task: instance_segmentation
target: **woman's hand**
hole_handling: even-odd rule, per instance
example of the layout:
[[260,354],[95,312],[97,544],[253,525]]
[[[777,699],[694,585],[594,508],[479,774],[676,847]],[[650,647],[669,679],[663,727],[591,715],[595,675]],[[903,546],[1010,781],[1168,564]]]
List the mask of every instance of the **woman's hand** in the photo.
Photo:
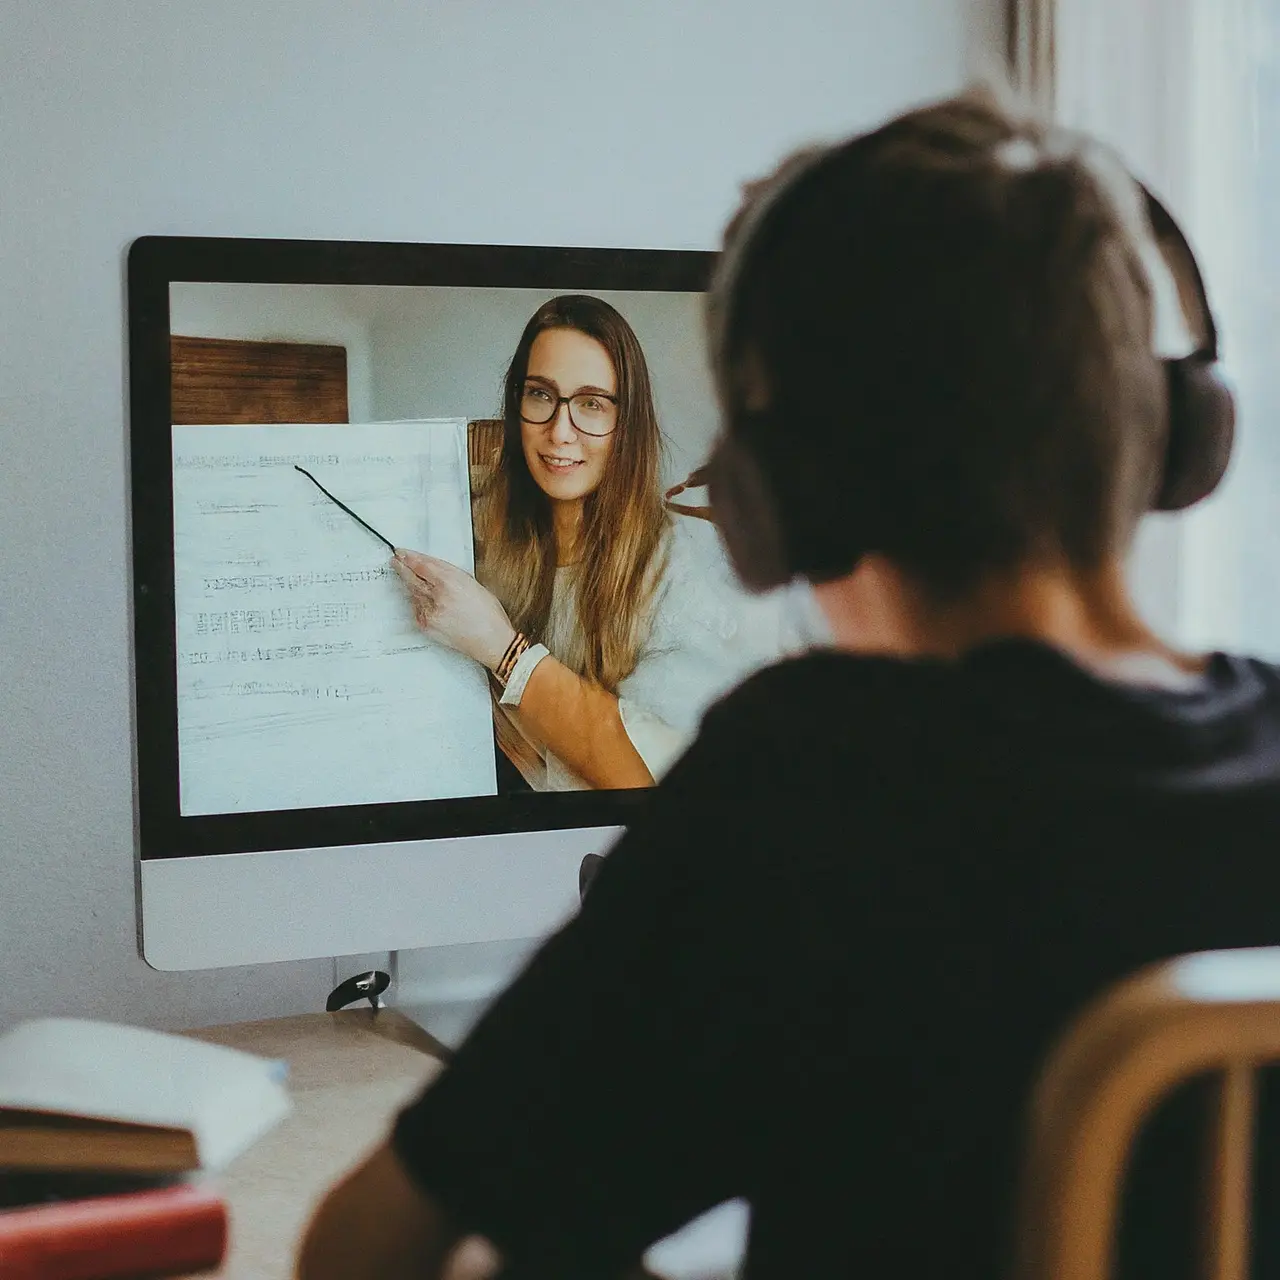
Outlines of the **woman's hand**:
[[398,548],[392,564],[408,590],[416,622],[431,637],[467,655],[491,671],[498,665],[515,635],[507,614],[497,599],[470,574],[444,560]]

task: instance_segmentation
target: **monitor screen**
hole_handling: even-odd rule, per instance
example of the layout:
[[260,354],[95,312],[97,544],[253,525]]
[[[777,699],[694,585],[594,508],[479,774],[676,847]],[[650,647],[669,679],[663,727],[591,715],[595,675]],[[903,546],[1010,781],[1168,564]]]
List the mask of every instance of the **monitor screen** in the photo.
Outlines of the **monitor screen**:
[[[141,858],[153,858],[620,825],[690,742],[703,710],[746,675],[794,645],[780,597],[750,597],[735,583],[699,484],[717,422],[704,352],[702,303],[712,255],[695,252],[270,241],[145,237],[130,252],[131,453]],[[496,651],[516,631],[530,644]]]

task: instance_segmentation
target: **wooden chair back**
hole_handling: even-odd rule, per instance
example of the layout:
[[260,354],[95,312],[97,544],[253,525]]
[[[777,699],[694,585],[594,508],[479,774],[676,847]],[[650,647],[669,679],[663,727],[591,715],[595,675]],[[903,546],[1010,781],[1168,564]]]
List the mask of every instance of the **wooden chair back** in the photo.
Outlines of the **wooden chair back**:
[[1050,1054],[1032,1100],[1016,1249],[1015,1280],[1108,1280],[1113,1272],[1120,1197],[1128,1156],[1142,1122],[1180,1083],[1211,1073],[1215,1087],[1208,1176],[1203,1204],[1201,1274],[1208,1280],[1245,1280],[1249,1272],[1253,1137],[1258,1068],[1280,1061],[1280,947],[1200,953],[1161,963],[1118,984],[1082,1013]]
[[500,458],[503,440],[504,424],[502,419],[479,419],[468,422],[467,435],[470,487],[473,498],[479,493]]

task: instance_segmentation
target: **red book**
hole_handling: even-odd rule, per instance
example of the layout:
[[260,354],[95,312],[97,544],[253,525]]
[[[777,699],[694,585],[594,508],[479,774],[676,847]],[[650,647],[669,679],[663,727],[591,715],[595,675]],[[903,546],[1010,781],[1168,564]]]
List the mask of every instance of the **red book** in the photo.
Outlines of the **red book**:
[[224,1259],[227,1237],[226,1205],[215,1192],[197,1186],[180,1185],[84,1199],[40,1204],[0,1212],[0,1276],[5,1280],[99,1280],[182,1275],[215,1269]]

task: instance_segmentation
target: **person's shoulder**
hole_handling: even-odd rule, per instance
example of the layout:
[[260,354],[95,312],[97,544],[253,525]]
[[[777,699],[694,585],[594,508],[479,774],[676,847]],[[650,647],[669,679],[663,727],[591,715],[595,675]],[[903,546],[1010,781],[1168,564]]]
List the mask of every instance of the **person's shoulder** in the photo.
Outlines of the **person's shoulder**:
[[704,579],[709,570],[718,576],[729,573],[728,562],[717,528],[708,521],[679,514],[668,514],[659,556],[664,576],[667,580]]
[[934,715],[946,704],[947,672],[941,665],[822,649],[790,657],[759,670],[718,701],[704,718],[703,735],[713,740],[747,742],[765,737],[773,741],[786,741],[804,753],[831,751],[843,754],[867,743],[883,751],[902,728]]
[[686,647],[702,630],[719,646],[729,642],[736,632],[740,618],[749,613],[747,592],[736,580],[716,528],[704,520],[680,515],[669,516],[653,566],[652,613],[657,625],[656,642],[662,648],[677,634]]
[[662,782],[653,818],[660,829],[690,827],[708,850],[701,856],[717,867],[743,873],[750,862],[769,883],[781,852],[793,853],[797,838],[818,857],[831,849],[822,833],[851,809],[866,813],[901,812],[905,797],[919,787],[916,747],[938,710],[928,702],[928,689],[939,673],[900,661],[818,651],[781,661],[750,676],[708,709],[695,742]]
[[936,690],[947,678],[945,667],[939,663],[914,662],[894,657],[859,654],[828,648],[815,648],[771,665],[757,672],[722,701],[724,707],[760,708],[816,700],[828,704],[834,699],[878,700],[922,696]]

